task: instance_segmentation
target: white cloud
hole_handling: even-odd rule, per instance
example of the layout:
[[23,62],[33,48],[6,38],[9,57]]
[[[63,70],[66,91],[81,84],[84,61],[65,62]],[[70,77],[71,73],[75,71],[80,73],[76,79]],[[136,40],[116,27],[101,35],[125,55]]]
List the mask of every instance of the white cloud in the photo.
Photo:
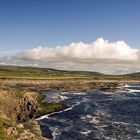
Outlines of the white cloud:
[[73,70],[96,71],[109,74],[122,74],[127,73],[136,72],[140,71],[140,50],[129,47],[124,41],[110,42],[101,38],[98,39],[90,44],[86,44],[81,42],[79,43],[71,43],[70,45],[62,46],[58,46],[54,48],[45,47],[41,47],[35,48],[17,53],[12,56],[6,57],[0,57],[0,65],[13,65],[28,66],[43,67],[59,69],[72,70]]
[[107,40],[102,39],[104,38],[99,38],[94,42],[90,44],[86,44],[82,42],[76,43],[71,43],[70,45],[62,46],[58,46],[54,48],[44,47],[32,48],[34,49],[24,51],[16,54],[16,57],[23,59],[38,60],[42,61],[56,60],[60,59],[61,60],[77,60],[75,59],[81,60],[90,59],[88,60],[101,59],[108,59],[123,60],[134,61],[139,59],[138,52],[140,51],[137,49],[135,49],[128,46],[124,41],[110,42]]

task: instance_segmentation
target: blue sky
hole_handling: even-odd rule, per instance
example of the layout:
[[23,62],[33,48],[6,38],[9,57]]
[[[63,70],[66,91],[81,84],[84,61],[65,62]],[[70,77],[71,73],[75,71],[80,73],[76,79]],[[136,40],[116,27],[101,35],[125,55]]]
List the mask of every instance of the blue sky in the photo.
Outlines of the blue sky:
[[140,0],[0,0],[0,65],[20,65],[46,67],[59,69],[76,70],[82,70],[97,71],[110,74],[118,74],[135,72],[140,71],[140,38],[139,40],[140,32]]
[[35,47],[40,46],[46,46],[53,47],[57,45],[61,45],[68,44],[72,42],[77,42],[81,41],[83,42],[90,43],[97,39],[97,38],[102,37],[110,41],[124,40],[127,43],[134,48],[139,48],[140,44],[140,38],[139,40],[140,30],[139,26],[140,24],[140,1],[138,0],[1,0],[0,3],[0,50],[1,54],[4,52],[11,53],[17,51],[24,50]]

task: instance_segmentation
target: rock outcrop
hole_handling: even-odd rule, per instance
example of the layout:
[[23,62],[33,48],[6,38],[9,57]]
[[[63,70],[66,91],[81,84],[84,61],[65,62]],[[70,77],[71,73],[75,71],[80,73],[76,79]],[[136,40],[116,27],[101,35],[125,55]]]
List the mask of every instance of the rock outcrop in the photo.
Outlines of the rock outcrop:
[[14,112],[11,114],[13,119],[14,120],[18,122],[25,122],[32,119],[36,117],[37,113],[38,105],[37,99],[37,95],[36,93],[28,92],[26,93],[25,93],[23,97],[17,102],[19,102],[17,108],[14,108]]
[[48,138],[44,138],[41,136],[41,132],[40,127],[34,118],[38,115],[38,102],[39,94],[38,94],[35,92],[24,92],[23,91],[22,96],[19,97],[18,95],[13,92],[6,90],[0,90],[0,135],[1,133],[0,140],[7,140],[45,140]]

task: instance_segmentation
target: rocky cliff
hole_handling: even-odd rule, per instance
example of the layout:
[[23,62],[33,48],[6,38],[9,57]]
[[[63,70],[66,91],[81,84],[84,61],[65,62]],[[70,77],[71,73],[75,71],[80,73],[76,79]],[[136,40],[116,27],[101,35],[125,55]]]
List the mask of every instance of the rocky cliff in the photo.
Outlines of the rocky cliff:
[[38,114],[38,106],[39,106],[38,102],[39,94],[38,94],[35,92],[23,92],[22,94],[18,94],[15,92],[9,90],[5,90],[1,89],[0,92],[0,140],[44,140],[47,138],[43,138],[41,135],[40,127],[36,121],[34,119]]

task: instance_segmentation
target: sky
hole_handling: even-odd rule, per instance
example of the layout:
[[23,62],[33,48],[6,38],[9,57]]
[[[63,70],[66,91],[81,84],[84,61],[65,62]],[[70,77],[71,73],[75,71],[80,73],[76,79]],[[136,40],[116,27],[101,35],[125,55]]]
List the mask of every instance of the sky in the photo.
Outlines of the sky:
[[139,40],[140,30],[139,26],[140,24],[140,0],[1,0],[0,3],[0,64],[23,65],[31,66],[48,67],[59,69],[81,70],[98,71],[103,73],[116,74],[120,74],[140,71],[140,38]]

